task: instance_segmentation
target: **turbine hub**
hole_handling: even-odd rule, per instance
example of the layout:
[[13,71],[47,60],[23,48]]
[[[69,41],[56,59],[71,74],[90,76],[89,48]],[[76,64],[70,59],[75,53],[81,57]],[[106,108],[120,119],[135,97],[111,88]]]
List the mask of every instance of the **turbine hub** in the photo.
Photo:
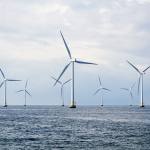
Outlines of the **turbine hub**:
[[76,60],[76,58],[72,58],[71,61],[71,62],[75,62]]

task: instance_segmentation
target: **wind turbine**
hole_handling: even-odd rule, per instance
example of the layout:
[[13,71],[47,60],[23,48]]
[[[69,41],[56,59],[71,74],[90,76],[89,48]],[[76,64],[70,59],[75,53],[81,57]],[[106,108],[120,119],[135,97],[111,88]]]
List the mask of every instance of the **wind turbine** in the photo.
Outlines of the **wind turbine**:
[[[63,91],[64,85],[71,81],[71,79],[68,80],[64,82],[58,81],[58,82],[61,86],[61,96],[62,102],[62,106],[64,106],[64,95]],[[52,79],[56,81],[58,80],[54,77],[52,76],[51,76]]]
[[74,64],[76,63],[81,64],[85,64],[98,65],[94,63],[81,61],[77,59],[72,57],[70,50],[67,44],[61,31],[60,32],[61,36],[67,51],[69,56],[69,62],[62,71],[58,78],[54,84],[54,86],[55,86],[61,77],[70,65],[72,64],[72,81],[71,96],[71,103],[70,108],[76,108],[76,106],[74,98]]
[[28,80],[26,80],[25,86],[23,90],[16,91],[18,92],[16,93],[23,92],[24,92],[25,102],[24,107],[26,107],[26,98],[28,94],[31,98],[31,94],[27,91]]
[[[95,96],[98,92],[103,91],[109,91],[110,93],[110,90],[106,88],[105,89],[102,85],[102,83],[99,75],[98,77],[99,83],[99,87],[94,94]],[[103,106],[103,95],[101,95],[101,106]]]
[[22,80],[17,80],[6,78],[2,70],[1,69],[0,67],[0,71],[3,77],[3,81],[0,85],[0,89],[4,83],[5,88],[5,92],[4,101],[4,107],[7,107],[7,82],[12,81],[20,81]]
[[132,99],[133,99],[133,95],[132,91],[134,86],[135,86],[135,83],[133,84],[132,85],[130,88],[119,88],[121,89],[128,92],[131,98]]
[[127,63],[133,67],[139,74],[140,75],[138,85],[138,90],[139,92],[140,82],[141,84],[141,107],[144,107],[144,103],[143,94],[143,76],[150,67],[150,66],[145,69],[142,71],[141,71],[130,62],[127,60]]

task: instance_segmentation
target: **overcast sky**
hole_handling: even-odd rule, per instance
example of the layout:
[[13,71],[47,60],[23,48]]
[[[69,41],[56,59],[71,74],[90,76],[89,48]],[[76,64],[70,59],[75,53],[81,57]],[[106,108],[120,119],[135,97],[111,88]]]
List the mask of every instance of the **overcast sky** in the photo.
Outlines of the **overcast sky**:
[[[142,70],[150,65],[150,0],[70,0],[0,0],[0,67],[8,78],[20,79],[24,81],[20,82],[14,82],[8,83],[8,104],[20,105],[24,103],[23,93],[16,93],[16,91],[24,88],[25,80],[29,79],[28,89],[32,95],[32,98],[28,97],[27,103],[36,105],[37,104],[48,105],[61,104],[60,93],[60,86],[53,87],[54,82],[50,77],[51,75],[58,77],[64,66],[68,63],[69,58],[59,32],[61,29],[63,33],[73,56],[82,60],[94,62],[100,64],[97,66],[75,64],[75,99],[78,105],[95,105],[100,104],[100,94],[93,96],[99,85],[98,80],[98,73],[101,77],[103,86],[112,90],[111,92],[104,93],[104,104],[111,105],[117,105],[140,104],[140,98],[137,94],[137,85],[133,90],[134,99],[132,101],[126,91],[121,91],[120,87],[130,87],[138,78],[138,73],[127,64],[126,60],[130,61]],[[145,104],[150,104],[150,69],[144,77],[144,100]],[[70,84],[66,85],[64,90],[65,94],[65,102],[68,106],[70,103]],[[70,79],[71,72],[70,68],[65,73],[61,81],[64,81]],[[0,90],[0,105],[4,104],[4,86]],[[0,83],[3,79],[0,74]]]

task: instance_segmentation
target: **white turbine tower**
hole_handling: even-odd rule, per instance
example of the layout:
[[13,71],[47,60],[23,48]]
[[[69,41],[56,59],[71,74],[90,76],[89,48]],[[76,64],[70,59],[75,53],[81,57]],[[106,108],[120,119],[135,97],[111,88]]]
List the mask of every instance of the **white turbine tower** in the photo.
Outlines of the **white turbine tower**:
[[[102,84],[100,77],[99,75],[98,78],[100,87],[98,88],[94,94],[95,96],[98,92],[103,91],[110,91],[108,92],[112,91],[108,89],[103,87]],[[101,95],[101,106],[103,106],[103,95]]]
[[12,81],[20,81],[22,80],[17,80],[6,78],[2,70],[1,69],[0,67],[0,71],[3,77],[3,81],[0,85],[0,89],[4,83],[5,88],[5,92],[4,101],[4,107],[7,107],[7,82]]
[[25,101],[24,106],[25,108],[26,106],[26,101],[27,93],[31,98],[31,94],[28,92],[27,87],[28,83],[28,79],[25,84],[25,86],[23,90],[16,91],[18,92],[16,93],[23,92],[24,92]]
[[135,85],[135,83],[133,84],[132,85],[130,88],[119,88],[121,89],[128,92],[132,101],[133,97],[133,95],[132,91]]
[[[141,71],[130,62],[127,60],[127,63],[133,67],[139,74],[140,75],[139,80],[138,87],[139,87],[141,82],[141,105],[139,106],[144,107],[144,103],[143,94],[143,76],[150,67],[150,66],[145,69],[142,71]],[[139,89],[140,88],[138,88],[138,89]]]
[[[61,96],[62,102],[62,106],[64,106],[64,94],[63,90],[65,85],[72,80],[70,79],[66,81],[62,83],[63,82],[59,81],[58,82],[61,86]],[[56,81],[58,80],[52,76],[51,77],[52,79]]]
[[69,62],[62,71],[55,83],[54,86],[55,86],[61,77],[70,65],[72,64],[72,82],[71,97],[71,103],[70,108],[76,108],[76,106],[74,96],[74,65],[75,63],[82,64],[87,64],[96,65],[98,64],[87,62],[86,62],[78,60],[77,59],[72,57],[71,53],[67,44],[61,31],[60,32],[61,36],[63,40],[64,44],[66,48],[70,59]]

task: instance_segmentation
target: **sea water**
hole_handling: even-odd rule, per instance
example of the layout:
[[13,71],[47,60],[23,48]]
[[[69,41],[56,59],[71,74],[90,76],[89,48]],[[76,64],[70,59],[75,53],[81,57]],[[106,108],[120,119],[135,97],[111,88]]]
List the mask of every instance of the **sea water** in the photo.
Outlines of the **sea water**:
[[133,150],[150,150],[150,107],[140,108],[137,106],[106,106],[102,107],[98,106],[79,106],[75,109],[71,109],[67,107],[57,106],[27,106],[26,110],[23,106],[8,106],[8,108],[3,108],[1,105],[0,110],[0,150],[55,150],[59,149],[64,150]]

